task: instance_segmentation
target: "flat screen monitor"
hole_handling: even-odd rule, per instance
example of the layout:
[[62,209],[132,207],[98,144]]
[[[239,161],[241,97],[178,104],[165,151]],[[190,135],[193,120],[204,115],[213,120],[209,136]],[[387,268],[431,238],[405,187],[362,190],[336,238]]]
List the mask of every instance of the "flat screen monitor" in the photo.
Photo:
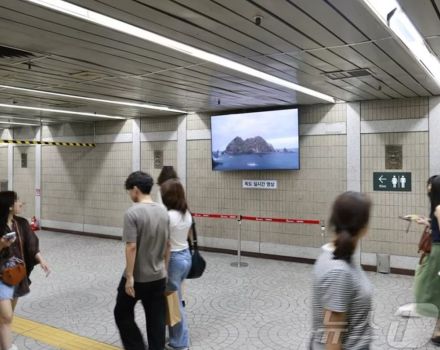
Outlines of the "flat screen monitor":
[[279,110],[234,114],[211,116],[211,147],[212,169],[216,171],[259,170],[298,170],[300,166],[299,139],[298,109]]

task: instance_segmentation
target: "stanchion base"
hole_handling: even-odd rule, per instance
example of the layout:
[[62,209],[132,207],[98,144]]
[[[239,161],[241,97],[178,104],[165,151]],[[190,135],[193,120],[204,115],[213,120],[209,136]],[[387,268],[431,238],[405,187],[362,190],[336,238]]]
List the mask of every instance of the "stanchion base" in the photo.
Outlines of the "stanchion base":
[[248,263],[244,262],[239,262],[241,263],[235,262],[234,262],[230,264],[232,265],[230,266],[235,267],[247,267],[248,265]]

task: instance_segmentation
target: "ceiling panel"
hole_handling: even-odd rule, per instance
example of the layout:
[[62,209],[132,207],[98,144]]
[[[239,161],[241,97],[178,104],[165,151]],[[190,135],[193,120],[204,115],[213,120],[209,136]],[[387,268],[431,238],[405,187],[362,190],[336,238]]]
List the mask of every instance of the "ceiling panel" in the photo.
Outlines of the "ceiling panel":
[[427,41],[430,46],[432,50],[436,55],[440,57],[440,37],[435,38],[429,39]]
[[[398,57],[398,63],[401,70],[400,74],[396,73],[396,74],[402,82],[407,82],[408,86],[420,95],[432,94],[436,95],[440,94],[440,88],[426,71],[416,64],[414,64],[415,60],[412,56],[409,55],[405,49],[394,40],[388,39],[377,44],[389,57],[396,56]],[[406,78],[409,74],[413,78],[411,81]],[[413,80],[417,80],[418,86],[412,83]]]
[[[166,68],[167,67],[163,68],[166,69]],[[100,41],[99,44],[101,43]],[[258,66],[257,68],[259,68]],[[160,70],[159,68],[158,70]],[[159,60],[159,62],[160,62],[160,61]],[[170,69],[171,69],[171,68],[170,67]]]
[[[362,5],[360,1],[346,0],[158,0],[69,0],[71,2],[249,66],[258,70],[308,87],[346,101],[424,96],[440,93],[438,86],[378,21]],[[0,77],[1,83],[78,95],[152,103],[192,111],[210,111],[318,103],[322,100],[203,61],[167,48],[40,7],[22,0],[0,0],[0,44],[31,52],[35,57],[23,60],[0,60]],[[0,90],[0,101],[15,101],[23,104],[58,105],[73,110],[91,110],[106,114],[110,111],[130,117],[159,115],[159,112],[130,107],[116,107],[103,104],[12,91]],[[439,15],[430,0],[401,0],[401,4],[420,29],[435,52],[440,53]],[[371,76],[333,80],[325,74],[361,69],[369,69]],[[258,27],[253,18],[258,15],[264,18]]]
[[[431,77],[425,78],[424,71],[422,67],[413,59],[408,61],[409,54],[403,50],[401,43],[395,40],[380,21],[371,15],[362,19],[358,18],[361,13],[369,13],[360,1],[334,0],[324,0],[329,4],[349,21],[350,21],[355,28],[363,33],[370,43],[366,54],[365,49],[366,45],[357,45],[353,48],[370,60],[378,67],[389,74],[396,80],[410,89],[413,94],[423,96],[430,95],[438,93],[437,85]],[[378,37],[378,30],[383,31],[382,37]],[[416,77],[423,77],[421,82]],[[366,23],[365,18],[370,20]],[[390,46],[394,48],[391,51]],[[426,84],[427,80],[430,83]]]
[[440,2],[436,3],[430,0],[398,0],[402,8],[409,16],[414,24],[424,37],[431,36],[436,36],[440,35],[440,27],[439,8]]
[[[289,35],[285,33],[276,35],[270,33],[258,27],[248,19],[237,16],[234,12],[228,11],[228,16],[218,14],[219,9],[223,10],[222,14],[226,13],[224,8],[216,4],[205,2],[196,3],[197,9],[190,8],[191,3],[164,1],[159,2],[142,0],[142,4],[148,5],[149,9],[165,11],[166,10],[173,11],[168,14],[168,18],[161,23],[166,23],[166,27],[162,24],[158,25],[142,22],[142,26],[148,29],[170,37],[173,32],[181,28],[182,24],[176,27],[169,28],[174,24],[173,19],[180,15],[185,8],[187,16],[194,21],[190,24],[185,22],[186,27],[191,27],[194,32],[195,28],[198,32],[197,38],[202,37],[206,34],[206,31],[212,32],[214,27],[216,31],[215,34],[223,38],[226,34],[221,32],[222,27],[230,37],[234,38],[234,42],[253,49],[255,45],[252,44],[258,31],[271,35],[272,41],[279,42],[279,38],[287,38],[291,39],[295,34],[305,38],[305,36],[291,29]],[[297,66],[298,65],[285,66],[277,72],[271,70],[271,68],[280,67],[279,57],[287,57],[277,55],[283,52],[278,49],[277,53],[271,54],[266,54],[259,52],[260,55],[264,54],[265,60],[264,61],[267,65],[266,69],[261,65],[256,65],[255,62],[258,58],[254,52],[252,57],[242,58],[239,60],[255,68],[277,76],[297,82],[302,83],[301,81],[297,81],[291,76],[285,76],[284,72],[289,68]],[[290,60],[295,63],[295,59],[304,62],[322,72],[334,71],[340,69],[333,65],[308,53],[300,53],[300,58],[296,57]],[[107,1],[99,1],[87,2],[87,6],[91,7],[95,10],[99,9],[109,15],[114,14],[118,2],[109,0]],[[233,23],[230,18],[232,17],[242,25],[251,27],[246,31],[235,27],[235,31],[231,33]],[[187,38],[185,42],[197,47],[197,45],[192,38]],[[297,46],[291,44],[289,53],[298,51]],[[136,11],[136,13],[130,13],[130,17],[136,15],[143,12]],[[336,63],[341,61],[339,57],[333,57]],[[84,1],[78,0],[74,2],[85,5]],[[321,78],[321,85],[326,84],[325,80]],[[288,65],[288,61],[284,60],[282,62]],[[108,4],[107,7],[97,5]],[[211,10],[215,4],[215,11]],[[216,53],[222,55],[222,53],[217,51]],[[226,21],[226,23],[221,22],[221,20]],[[180,7],[183,3],[184,8]],[[315,45],[309,47],[318,47]],[[271,59],[273,63],[269,63]],[[190,12],[192,15],[188,16]]]

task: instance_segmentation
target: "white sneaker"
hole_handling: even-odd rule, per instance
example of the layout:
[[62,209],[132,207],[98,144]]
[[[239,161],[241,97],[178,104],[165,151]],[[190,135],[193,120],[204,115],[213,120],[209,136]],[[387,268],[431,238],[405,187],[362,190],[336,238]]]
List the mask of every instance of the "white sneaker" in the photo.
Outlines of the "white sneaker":
[[396,311],[395,316],[407,317],[409,318],[411,317],[416,318],[421,316],[417,313],[417,312],[415,303],[411,303],[402,306]]
[[165,349],[168,350],[189,350],[189,347],[179,348],[175,348],[170,346],[168,342],[165,346]]
[[18,350],[18,348],[14,343],[10,348],[9,350]]

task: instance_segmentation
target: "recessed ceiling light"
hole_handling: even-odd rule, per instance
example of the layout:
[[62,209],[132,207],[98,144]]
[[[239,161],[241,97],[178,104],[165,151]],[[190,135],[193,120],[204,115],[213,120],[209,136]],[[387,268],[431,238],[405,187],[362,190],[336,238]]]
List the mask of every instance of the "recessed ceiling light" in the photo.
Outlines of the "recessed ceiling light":
[[423,69],[429,73],[440,87],[440,62],[438,57],[432,53],[428,45],[418,30],[402,9],[397,0],[362,0],[369,10],[376,15],[386,27],[390,29],[394,36],[398,38],[417,61],[421,65]]
[[62,0],[26,0],[51,9],[75,17],[142,39],[183,53],[245,74],[251,76],[261,79],[286,88],[312,96],[328,102],[335,103],[335,99],[330,96],[294,83],[260,71],[239,63],[176,41],[124,22],[67,2]]
[[63,114],[75,115],[88,116],[99,118],[114,119],[122,120],[126,119],[126,118],[118,116],[114,116],[101,114],[86,112],[82,112],[63,110],[57,109],[43,108],[37,107],[25,106],[10,104],[1,104],[0,102],[0,107],[7,108],[17,109],[30,110],[42,111],[47,112]]
[[104,103],[134,107],[157,110],[173,112],[180,113],[188,113],[188,112],[164,106],[158,106],[149,104],[141,103],[137,103],[124,101],[103,99],[74,95],[59,93],[52,92],[41,90],[25,88],[7,85],[0,85],[0,89],[6,89],[20,91],[29,92],[39,94],[43,94],[53,96],[63,97],[72,99],[76,99]]

